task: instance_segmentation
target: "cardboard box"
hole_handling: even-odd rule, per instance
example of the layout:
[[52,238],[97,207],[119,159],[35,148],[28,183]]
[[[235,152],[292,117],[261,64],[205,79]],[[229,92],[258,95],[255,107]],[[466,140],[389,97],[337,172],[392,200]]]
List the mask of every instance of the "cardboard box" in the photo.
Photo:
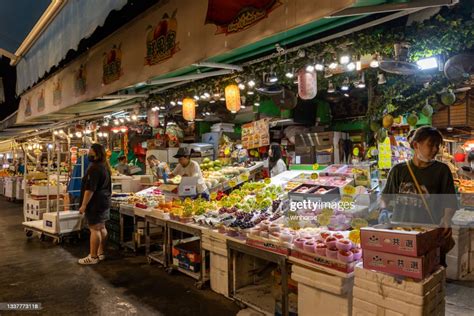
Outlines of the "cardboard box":
[[469,232],[470,238],[470,251],[474,251],[474,228],[471,228]]
[[292,264],[292,270],[291,279],[301,284],[314,288],[322,290],[339,296],[351,293],[353,287],[354,281],[354,277],[343,277],[320,271],[316,271],[303,266],[300,266],[296,264]]
[[313,315],[317,314],[320,315],[343,316],[350,315],[352,308],[352,295],[351,293],[344,295],[337,295],[299,283],[298,286],[298,315]]
[[457,280],[461,279],[467,275],[469,270],[469,253],[462,254],[464,255],[454,257],[449,255],[446,256],[447,272],[446,270],[447,278],[453,280]]
[[201,267],[200,241],[201,240],[193,240],[195,241],[178,244],[172,248],[173,265],[178,266],[184,269],[189,270],[193,272],[199,272]]
[[394,230],[390,229],[393,225],[376,225],[374,226],[361,228],[361,246],[363,250],[370,250],[388,253],[398,254],[406,256],[418,257],[423,255],[438,247],[439,233],[439,228],[427,228],[427,232],[410,231]]
[[363,264],[359,263],[356,267],[355,272],[355,278],[376,282],[382,285],[397,289],[406,293],[422,296],[425,295],[433,289],[437,284],[441,284],[440,290],[444,291],[446,271],[444,267],[440,266],[436,272],[421,281],[417,282],[411,279],[400,280],[393,275],[363,268]]
[[83,226],[83,215],[76,211],[62,211],[58,213],[54,212],[43,213],[43,229],[47,232],[55,234],[59,233],[61,234],[68,233],[81,230]]
[[439,247],[431,251],[424,256],[416,257],[403,256],[395,254],[378,251],[366,250],[363,251],[363,268],[390,273],[396,275],[405,276],[420,280],[423,279],[436,269],[440,262],[440,258]]
[[291,256],[305,261],[309,263],[317,266],[321,266],[329,268],[346,273],[350,273],[354,271],[355,266],[357,262],[346,263],[341,261],[324,256],[320,256],[314,253],[311,253],[295,248],[291,250]]
[[469,254],[469,273],[474,272],[474,251],[471,251]]
[[470,238],[469,233],[464,233],[461,235],[456,235],[456,237],[453,233],[453,238],[455,242],[454,248],[450,250],[447,255],[455,257],[464,255],[464,254],[469,252],[470,246]]

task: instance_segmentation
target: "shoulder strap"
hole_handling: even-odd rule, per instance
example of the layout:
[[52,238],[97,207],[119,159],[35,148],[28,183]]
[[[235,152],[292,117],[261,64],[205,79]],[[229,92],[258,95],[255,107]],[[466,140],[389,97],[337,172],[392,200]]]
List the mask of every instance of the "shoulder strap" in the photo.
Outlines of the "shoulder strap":
[[416,187],[417,191],[420,196],[427,211],[433,223],[434,225],[435,223],[435,222],[430,208],[425,198],[420,186],[414,173],[410,165],[410,161],[407,161],[407,166],[412,179],[413,180]]

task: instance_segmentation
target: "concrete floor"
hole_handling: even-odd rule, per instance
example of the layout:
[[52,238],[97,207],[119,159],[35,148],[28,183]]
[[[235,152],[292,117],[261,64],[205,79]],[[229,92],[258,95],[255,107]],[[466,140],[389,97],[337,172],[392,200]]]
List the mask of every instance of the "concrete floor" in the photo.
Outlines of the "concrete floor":
[[[28,312],[28,315],[40,314],[45,315],[197,315],[235,315],[239,310],[236,304],[208,289],[199,290],[194,287],[194,280],[178,273],[170,276],[157,264],[149,265],[143,256],[124,256],[116,252],[111,254],[106,261],[94,266],[79,266],[76,260],[86,255],[88,251],[87,241],[82,241],[76,244],[65,243],[58,247],[49,242],[42,242],[37,238],[26,239],[21,223],[23,218],[21,205],[7,202],[2,199],[0,203],[0,302],[42,302],[43,309],[41,313]],[[0,315],[10,315],[14,314],[0,311]]]
[[[28,312],[28,315],[171,315],[235,315],[239,310],[236,304],[209,290],[196,290],[193,280],[178,273],[170,276],[157,264],[149,266],[143,256],[125,256],[121,253],[112,251],[107,260],[97,265],[85,267],[77,265],[77,259],[86,255],[88,250],[87,240],[74,244],[65,243],[58,247],[49,242],[42,242],[37,238],[27,239],[22,227],[22,205],[0,200],[0,302],[40,302],[44,306],[41,312]],[[474,315],[474,281],[447,283],[446,315]],[[17,314],[0,311],[0,315],[12,315]]]

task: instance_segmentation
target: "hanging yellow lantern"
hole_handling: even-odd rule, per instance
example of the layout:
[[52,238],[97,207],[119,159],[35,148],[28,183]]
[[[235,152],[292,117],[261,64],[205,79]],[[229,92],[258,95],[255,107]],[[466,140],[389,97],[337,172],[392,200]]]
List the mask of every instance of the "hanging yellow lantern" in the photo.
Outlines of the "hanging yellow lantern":
[[240,90],[238,86],[234,84],[232,84],[225,87],[225,95],[226,105],[227,109],[233,113],[237,113],[240,109],[241,105],[240,92]]
[[182,102],[182,108],[183,118],[188,121],[194,121],[195,117],[195,109],[196,107],[195,100],[191,98],[185,98]]

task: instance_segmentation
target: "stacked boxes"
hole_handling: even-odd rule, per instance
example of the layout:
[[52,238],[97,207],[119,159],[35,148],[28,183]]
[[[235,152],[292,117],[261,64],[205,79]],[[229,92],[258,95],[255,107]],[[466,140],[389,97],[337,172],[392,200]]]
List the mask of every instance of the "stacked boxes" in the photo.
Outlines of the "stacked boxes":
[[[43,220],[43,214],[47,212],[52,212],[56,211],[57,203],[58,199],[51,199],[49,202],[49,210],[47,207],[47,200],[42,200],[32,199],[31,197],[27,197],[27,198],[24,202],[24,207],[25,217],[30,220]],[[59,200],[59,209],[62,210],[63,208],[63,200]]]
[[210,252],[210,281],[211,289],[215,292],[223,295],[227,297],[229,296],[228,289],[228,265],[227,248],[225,235],[219,233],[212,230],[202,230],[202,248]]
[[469,272],[470,268],[470,259],[471,239],[470,232],[468,228],[463,228],[455,226],[452,229],[452,235],[455,242],[454,248],[447,254],[446,259],[447,269],[446,273],[448,279],[459,280],[467,276]]
[[352,315],[359,316],[374,316],[379,315],[392,316],[411,315],[415,316],[430,315],[445,315],[445,268],[439,267],[437,271],[422,281],[418,282],[408,279],[402,281],[391,275],[380,272],[364,269],[360,263],[355,270],[355,275],[353,295]]
[[390,225],[377,225],[373,227],[365,227],[361,229],[361,246],[363,250],[363,263],[365,268],[421,280],[437,269],[440,260],[439,251],[439,236],[440,230],[436,228],[426,228],[423,230],[412,230],[410,227],[393,229]]
[[305,267],[293,264],[291,278],[298,283],[298,315],[315,315],[316,313],[322,315],[350,315],[352,308],[352,291],[354,278],[350,276],[342,277],[340,273],[336,274],[324,273],[326,272],[312,270]]
[[473,273],[474,271],[474,228],[470,228],[470,233],[469,231],[470,239],[470,244],[469,261],[469,273]]

